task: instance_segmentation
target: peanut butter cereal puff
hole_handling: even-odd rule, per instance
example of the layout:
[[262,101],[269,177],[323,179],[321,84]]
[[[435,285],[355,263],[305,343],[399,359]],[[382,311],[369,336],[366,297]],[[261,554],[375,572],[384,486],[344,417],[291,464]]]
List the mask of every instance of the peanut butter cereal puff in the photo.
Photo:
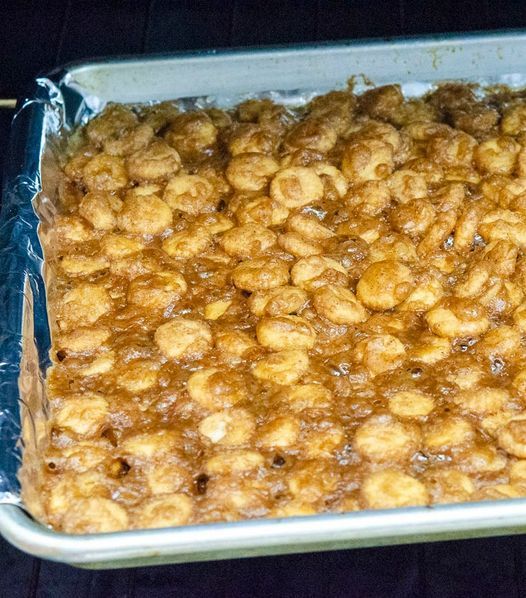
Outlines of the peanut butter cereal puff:
[[170,180],[165,188],[163,198],[166,203],[174,210],[178,210],[196,216],[203,212],[212,210],[217,199],[213,184],[204,177],[196,175],[190,175],[180,174]]
[[210,151],[216,143],[218,132],[211,119],[205,112],[196,112],[194,113],[185,113],[177,115],[171,122],[167,131],[164,136],[166,142],[180,154],[184,159],[190,159],[195,156]]
[[155,194],[141,196],[133,195],[127,197],[117,218],[117,224],[120,229],[128,233],[136,234],[155,235],[162,233],[172,225],[172,213],[168,205]]
[[180,317],[171,320],[158,328],[155,333],[155,341],[161,353],[168,359],[198,359],[210,350],[212,342],[212,336],[210,328],[208,324],[202,321],[182,318]]
[[270,194],[274,200],[286,208],[298,208],[321,200],[323,196],[323,185],[319,176],[312,170],[305,167],[297,166],[280,170],[275,176],[271,183]]
[[244,192],[255,192],[264,190],[267,186],[269,181],[272,177],[279,167],[278,163],[271,157],[261,153],[255,152],[249,153],[241,153],[234,156],[230,161],[226,170],[226,177],[234,189]]
[[349,88],[319,96],[302,107],[283,106],[269,99],[252,99],[230,109],[189,110],[172,102],[137,108],[111,104],[76,134],[63,158],[56,211],[41,227],[49,281],[47,292],[52,337],[51,366],[44,384],[49,407],[42,444],[40,494],[43,523],[66,533],[94,533],[252,519],[526,497],[526,362],[523,357],[526,328],[526,102],[520,94],[495,89],[490,96],[468,84],[446,84],[421,97],[405,99],[400,85],[373,87],[358,95]]
[[86,133],[89,140],[96,146],[100,146],[105,142],[118,138],[123,133],[136,127],[138,123],[137,115],[129,108],[125,106],[117,104],[110,104],[100,115],[90,121],[86,127]]
[[83,180],[89,191],[96,192],[115,192],[125,188],[128,184],[128,178],[124,161],[122,158],[103,153],[95,156],[89,160],[82,170]]

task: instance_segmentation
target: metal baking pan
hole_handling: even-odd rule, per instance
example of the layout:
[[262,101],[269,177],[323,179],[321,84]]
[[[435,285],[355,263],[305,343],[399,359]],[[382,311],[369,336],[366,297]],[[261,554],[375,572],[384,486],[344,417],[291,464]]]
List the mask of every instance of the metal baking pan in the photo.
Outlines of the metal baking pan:
[[0,533],[17,547],[37,556],[84,567],[103,568],[217,559],[519,533],[526,532],[526,499],[311,516],[302,518],[272,519],[91,535],[69,535],[56,532],[34,521],[21,507],[17,470],[20,462],[22,427],[26,451],[32,442],[25,434],[39,428],[26,396],[41,397],[41,375],[48,363],[49,337],[36,206],[41,210],[52,190],[43,165],[54,133],[83,121],[108,101],[141,102],[202,96],[221,105],[239,101],[243,96],[278,90],[282,97],[298,98],[297,90],[323,91],[344,85],[349,76],[363,74],[377,84],[400,82],[407,94],[421,93],[438,80],[459,79],[517,87],[526,85],[526,31],[477,34],[265,48],[193,52],[164,56],[102,60],[70,65],[37,80],[26,98],[21,100],[14,120],[0,218],[0,269],[3,279],[0,296],[0,503]]

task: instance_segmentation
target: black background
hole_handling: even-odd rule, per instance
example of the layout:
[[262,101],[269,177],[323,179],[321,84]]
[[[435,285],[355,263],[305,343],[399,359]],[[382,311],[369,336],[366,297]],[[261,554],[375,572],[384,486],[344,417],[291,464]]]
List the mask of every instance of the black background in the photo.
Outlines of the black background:
[[[19,97],[32,77],[65,62],[102,55],[133,54],[203,48],[432,33],[526,27],[526,1],[398,0],[312,0],[212,1],[122,0],[49,1],[0,1],[0,98]],[[526,597],[526,536],[511,537],[251,559],[98,572],[84,571],[27,557],[0,539],[0,597],[148,598],[170,596],[185,598],[246,597],[350,597],[511,598]],[[6,145],[12,111],[0,109],[0,170]]]

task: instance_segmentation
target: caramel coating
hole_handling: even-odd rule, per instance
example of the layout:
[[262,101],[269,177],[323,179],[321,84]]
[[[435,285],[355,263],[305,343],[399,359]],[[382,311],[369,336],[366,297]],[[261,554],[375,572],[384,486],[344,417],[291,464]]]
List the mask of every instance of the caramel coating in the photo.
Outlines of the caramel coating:
[[187,102],[128,107],[111,104],[68,142],[60,181],[44,195],[57,201],[40,226],[49,283],[46,289],[53,342],[45,385],[49,416],[43,427],[40,485],[43,523],[67,533],[93,533],[250,519],[512,498],[526,496],[526,363],[523,357],[526,327],[526,112],[524,93],[494,88],[489,96],[467,85],[445,83],[421,98],[405,99],[399,85],[376,86],[358,95],[349,88],[326,94],[301,107],[282,106],[269,99],[251,99],[234,108],[186,110]]

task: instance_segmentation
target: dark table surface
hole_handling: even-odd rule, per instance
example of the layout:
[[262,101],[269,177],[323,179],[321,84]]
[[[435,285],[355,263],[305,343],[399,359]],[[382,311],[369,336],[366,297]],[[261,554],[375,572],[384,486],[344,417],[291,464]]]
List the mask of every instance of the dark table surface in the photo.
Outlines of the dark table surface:
[[[252,1],[150,0],[62,1],[5,1],[0,3],[0,98],[19,97],[33,76],[69,61],[104,55],[133,54],[187,49],[460,31],[526,27],[526,1],[405,0],[278,0]],[[96,572],[79,570],[26,556],[0,539],[0,598],[29,596],[91,598],[178,596],[186,598],[245,597],[350,597],[511,598],[526,597],[526,536],[509,537],[251,559]],[[0,172],[12,112],[0,109]]]

